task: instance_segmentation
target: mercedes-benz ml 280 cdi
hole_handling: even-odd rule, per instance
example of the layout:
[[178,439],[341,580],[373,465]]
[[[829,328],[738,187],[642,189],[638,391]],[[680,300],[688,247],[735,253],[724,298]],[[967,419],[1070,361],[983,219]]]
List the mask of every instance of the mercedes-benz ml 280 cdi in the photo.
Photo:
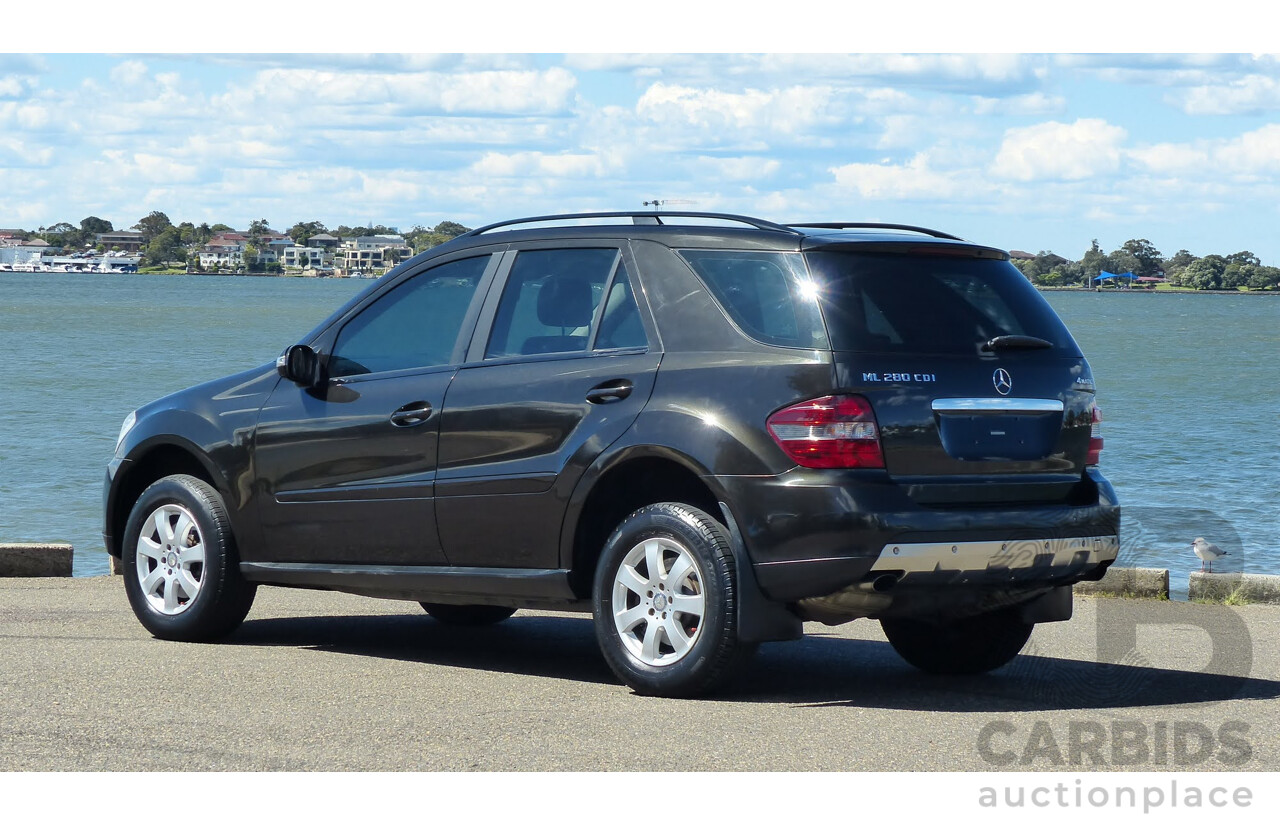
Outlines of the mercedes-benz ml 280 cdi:
[[476,625],[504,620],[519,608],[590,611],[604,657],[620,679],[642,693],[689,696],[716,687],[762,641],[797,638],[804,622],[877,618],[896,651],[920,669],[951,674],[992,670],[1016,657],[1036,623],[1070,618],[1070,584],[1100,577],[1118,553],[1119,506],[1099,469],[1098,412],[1090,366],[1060,320],[1000,250],[914,227],[841,223],[785,226],[735,215],[613,213],[515,220],[472,231],[395,268],[268,365],[176,393],[137,409],[124,423],[106,483],[105,543],[123,562],[127,595],[143,626],[162,639],[203,640],[228,634],[245,618],[258,585],[298,586],[417,601],[440,622]]

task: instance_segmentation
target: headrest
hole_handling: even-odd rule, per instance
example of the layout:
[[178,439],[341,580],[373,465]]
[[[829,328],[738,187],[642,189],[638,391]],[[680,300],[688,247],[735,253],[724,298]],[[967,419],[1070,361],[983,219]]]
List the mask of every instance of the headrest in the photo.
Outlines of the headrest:
[[549,277],[543,284],[539,292],[537,309],[539,320],[544,326],[570,328],[590,325],[592,319],[593,301],[591,285],[585,278],[573,273],[561,273]]

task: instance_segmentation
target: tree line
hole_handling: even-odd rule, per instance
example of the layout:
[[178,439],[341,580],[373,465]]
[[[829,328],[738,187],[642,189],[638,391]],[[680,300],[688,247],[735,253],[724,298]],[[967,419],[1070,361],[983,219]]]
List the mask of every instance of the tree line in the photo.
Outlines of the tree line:
[[[174,224],[164,211],[152,211],[129,228],[142,234],[141,266],[161,266],[173,263],[183,264],[198,257],[199,249],[219,233],[237,231],[227,224],[205,222],[197,225],[189,221]],[[282,232],[300,246],[304,246],[308,238],[325,233],[345,238],[379,235],[401,235],[415,253],[431,248],[471,230],[455,221],[444,221],[431,228],[416,225],[403,234],[397,227],[340,225],[331,230],[319,221],[300,221]],[[99,235],[115,231],[112,221],[89,215],[77,224],[61,222],[32,231],[19,230],[16,234],[24,241],[38,238],[55,247],[78,251],[90,247],[100,252],[111,251],[97,239]],[[266,218],[252,221],[243,233],[248,239],[245,258],[252,258],[263,246],[263,237],[272,230]]]
[[1169,285],[1200,290],[1233,290],[1243,288],[1254,290],[1271,290],[1280,288],[1280,268],[1263,265],[1257,256],[1246,250],[1227,255],[1213,254],[1197,257],[1184,248],[1167,258],[1147,239],[1131,239],[1112,252],[1105,254],[1095,239],[1079,261],[1071,261],[1047,251],[1041,251],[1031,260],[1012,260],[1013,264],[1037,286],[1093,286],[1097,277],[1104,271],[1115,274],[1130,274],[1136,277],[1159,277],[1162,273]]
[[[1167,258],[1147,239],[1132,239],[1107,254],[1094,239],[1078,262],[1042,249],[1032,260],[1015,259],[1011,262],[1034,284],[1047,287],[1092,286],[1102,272],[1147,277],[1164,276],[1170,285],[1201,290],[1234,289],[1269,290],[1280,289],[1280,268],[1263,265],[1257,256],[1246,250],[1227,255],[1211,254],[1199,258],[1184,248]],[[142,266],[161,266],[173,263],[183,264],[198,257],[198,250],[218,233],[234,231],[230,225],[186,222],[174,224],[164,212],[154,210],[129,228],[142,234]],[[429,228],[417,224],[405,232],[384,225],[326,227],[321,221],[299,221],[283,232],[301,247],[310,237],[326,233],[345,238],[379,235],[401,235],[416,254],[471,230],[455,221],[443,221]],[[110,221],[91,215],[75,225],[64,221],[32,232],[18,231],[22,239],[40,238],[52,246],[79,250],[89,246],[105,252],[96,236],[115,230]],[[252,220],[244,234],[249,238],[245,258],[251,260],[263,246],[262,238],[271,228],[267,219]]]

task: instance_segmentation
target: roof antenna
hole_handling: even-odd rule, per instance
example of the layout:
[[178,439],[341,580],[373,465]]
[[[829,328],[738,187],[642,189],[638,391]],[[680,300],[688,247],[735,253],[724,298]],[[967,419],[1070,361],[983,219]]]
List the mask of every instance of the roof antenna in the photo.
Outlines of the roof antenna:
[[643,201],[643,206],[653,206],[655,211],[665,205],[672,204],[693,205],[698,201],[678,199],[669,199],[661,200],[656,198],[649,201]]

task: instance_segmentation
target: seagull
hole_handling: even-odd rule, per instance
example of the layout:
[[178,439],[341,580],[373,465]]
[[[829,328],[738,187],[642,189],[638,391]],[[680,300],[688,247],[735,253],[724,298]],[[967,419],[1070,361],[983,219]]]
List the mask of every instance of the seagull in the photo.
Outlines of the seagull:
[[1204,572],[1204,563],[1209,562],[1209,572],[1212,573],[1212,562],[1228,554],[1217,546],[1208,542],[1203,537],[1197,537],[1191,545],[1197,557],[1201,558],[1202,564],[1202,572]]

